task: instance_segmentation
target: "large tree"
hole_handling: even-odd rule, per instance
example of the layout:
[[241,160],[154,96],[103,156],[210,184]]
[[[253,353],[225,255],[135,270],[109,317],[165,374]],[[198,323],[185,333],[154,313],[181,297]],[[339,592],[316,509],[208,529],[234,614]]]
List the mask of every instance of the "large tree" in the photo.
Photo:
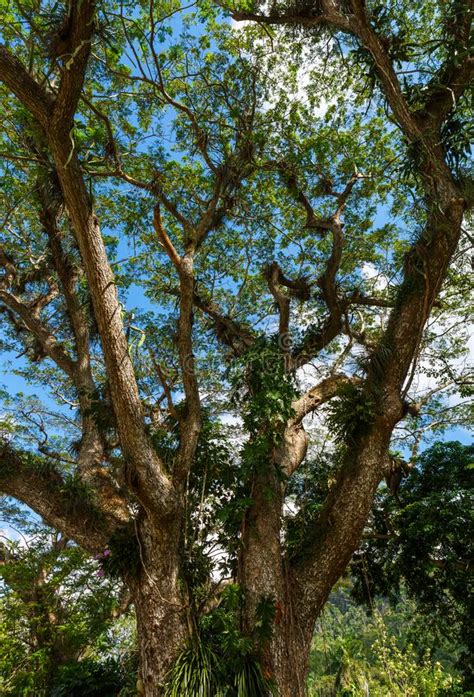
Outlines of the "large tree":
[[[358,546],[381,478],[399,476],[401,463],[389,453],[394,428],[413,435],[415,447],[426,428],[445,422],[448,407],[462,421],[467,388],[462,359],[467,294],[462,226],[474,197],[468,166],[471,1],[383,2],[340,0],[227,9],[246,26],[237,29],[214,4],[181,5],[173,0],[98,3],[88,0],[63,4],[31,0],[1,3],[4,14],[0,66],[2,84],[4,225],[0,240],[2,347],[18,375],[40,388],[43,397],[4,395],[0,480],[2,492],[26,504],[62,534],[93,554],[101,554],[105,571],[121,576],[132,595],[137,618],[140,655],[140,689],[148,696],[162,695],[169,670],[179,681],[179,665],[220,627],[240,650],[240,662],[230,660],[228,643],[212,644],[235,673],[229,684],[254,676],[256,685],[274,682],[282,696],[304,695],[308,650],[317,616]],[[290,498],[309,447],[323,450],[331,481],[324,505],[307,505],[303,536],[289,536]]]

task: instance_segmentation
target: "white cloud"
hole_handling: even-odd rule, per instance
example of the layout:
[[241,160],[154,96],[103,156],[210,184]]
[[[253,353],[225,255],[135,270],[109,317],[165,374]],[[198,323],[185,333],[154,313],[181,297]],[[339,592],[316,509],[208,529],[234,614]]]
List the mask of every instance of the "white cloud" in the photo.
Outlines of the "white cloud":
[[219,419],[220,423],[224,425],[241,427],[243,423],[241,417],[229,413],[225,413],[221,415],[220,414]]
[[370,262],[363,263],[361,270],[362,275],[366,280],[374,282],[373,283],[374,290],[385,290],[389,284],[389,280],[387,276],[382,273]]
[[239,21],[232,18],[231,19],[231,26],[233,30],[239,31],[243,29],[247,26],[251,24],[253,23],[247,20],[239,20]]

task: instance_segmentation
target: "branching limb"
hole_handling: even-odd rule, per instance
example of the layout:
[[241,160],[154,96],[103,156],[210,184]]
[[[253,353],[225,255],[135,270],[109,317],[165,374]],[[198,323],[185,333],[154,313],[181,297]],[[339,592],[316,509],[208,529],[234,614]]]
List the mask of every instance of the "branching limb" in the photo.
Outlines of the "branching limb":
[[6,85],[34,116],[41,125],[46,128],[50,118],[54,101],[53,97],[44,90],[31,76],[25,69],[21,61],[8,50],[4,46],[0,46],[0,73],[2,82]]
[[52,125],[54,130],[61,131],[62,135],[69,132],[83,88],[85,73],[90,53],[92,37],[95,29],[95,17],[96,3],[92,0],[81,0],[81,2],[70,2],[69,9],[68,31],[69,37],[69,53],[63,56],[63,66],[61,78],[57,94],[52,111]]
[[289,192],[302,207],[306,214],[306,220],[305,227],[308,229],[316,229],[323,233],[328,227],[328,222],[323,220],[319,220],[309,199],[301,187],[293,167],[285,161],[279,161],[277,162],[272,162],[265,168],[270,170],[275,169],[280,173],[281,177]]
[[[56,101],[53,105],[54,117],[45,123],[41,121],[56,168],[65,203],[80,250],[101,338],[113,405],[123,454],[133,475],[129,479],[129,484],[151,515],[159,515],[176,505],[175,493],[161,461],[153,448],[145,429],[143,410],[122,321],[122,312],[100,228],[86,188],[77,154],[71,147],[69,137],[73,123],[73,117],[82,88],[89,50],[89,42],[93,29],[93,3],[86,1],[73,4],[71,33],[72,39],[72,64],[65,66]],[[39,104],[32,104],[31,98],[18,87],[31,80],[21,63],[15,61],[14,72],[2,53],[2,57],[7,64],[8,70],[2,74],[2,79],[36,117],[46,98]],[[42,88],[37,84],[32,95],[38,95]]]
[[214,301],[204,299],[195,289],[193,299],[194,305],[206,315],[212,319],[217,338],[230,349],[233,355],[237,357],[241,355],[254,344],[256,337],[252,331],[247,327],[240,324],[231,317],[224,314]]
[[451,110],[456,108],[458,99],[472,84],[472,80],[474,76],[474,59],[471,46],[472,36],[473,5],[471,0],[463,0],[456,4],[456,13],[449,23],[451,30],[450,42],[451,48],[447,59],[440,69],[434,76],[426,88],[427,97],[423,109],[422,116],[433,120],[435,127],[439,125]]
[[178,254],[162,224],[159,206],[156,206],[154,212],[154,227],[163,246],[179,275],[179,313],[177,337],[178,350],[183,384],[186,400],[186,412],[180,420],[180,430],[181,434],[179,451],[174,473],[175,481],[181,485],[185,482],[187,474],[192,463],[201,428],[201,404],[193,350],[193,341],[192,334],[195,282],[193,269],[194,265],[195,237],[182,257]]
[[364,294],[359,290],[355,290],[347,296],[346,300],[346,304],[348,307],[352,305],[357,305],[373,307],[383,307],[388,308],[393,307],[394,303],[393,299],[375,296],[368,296]]
[[306,363],[333,340],[342,331],[345,306],[343,300],[339,295],[336,282],[336,277],[342,258],[344,238],[343,233],[343,226],[341,218],[350,195],[356,182],[361,178],[357,171],[350,179],[342,193],[338,194],[336,210],[332,217],[324,222],[327,230],[331,232],[333,241],[331,253],[322,272],[317,281],[320,290],[329,312],[321,328],[310,327],[300,345],[296,347],[292,353],[292,364],[294,369],[300,367]]
[[302,423],[305,416],[315,411],[321,406],[336,396],[341,386],[347,384],[356,384],[361,381],[357,378],[351,377],[341,373],[337,373],[321,381],[295,400],[292,405],[294,414],[285,427],[282,442],[274,454],[275,462],[279,465],[286,476],[290,476],[296,471],[303,461],[306,455],[308,443],[308,437]]
[[30,454],[16,452],[9,445],[0,443],[0,488],[3,493],[21,501],[30,507],[50,525],[92,553],[103,550],[114,529],[121,521],[115,517],[114,500],[110,500],[108,509],[99,508],[93,499],[78,500],[74,489],[69,490],[64,480],[56,470],[46,462],[32,462]]
[[274,262],[265,268],[265,275],[270,291],[274,298],[278,307],[279,315],[279,335],[281,348],[285,351],[289,351],[289,346],[286,340],[289,331],[290,311],[290,298],[282,288],[281,279],[283,275],[277,262]]
[[55,337],[53,333],[35,316],[30,307],[8,291],[0,289],[0,302],[2,302],[14,312],[21,319],[25,326],[39,342],[43,351],[47,355],[72,379],[75,372],[75,361],[69,356],[64,347]]
[[[267,15],[252,13],[232,11],[232,18],[237,21],[254,21],[261,24],[278,25],[298,25],[308,27],[312,27],[328,25],[332,25],[336,26],[343,31],[349,32],[351,27],[350,21],[350,17],[343,14],[340,9],[340,4],[338,0],[322,0],[320,10],[315,12],[311,6],[311,12],[306,12],[296,13],[292,10],[286,13],[279,13],[272,11]],[[221,4],[225,7],[224,3],[216,3]]]
[[170,385],[163,370],[156,357],[153,351],[150,350],[151,359],[155,370],[161,383],[168,406],[169,413],[178,421],[180,420],[180,416],[176,410],[173,399]]
[[305,416],[314,411],[320,406],[336,396],[341,386],[348,384],[359,384],[363,381],[357,377],[345,375],[344,373],[337,373],[325,379],[310,389],[293,403],[294,415],[293,419],[296,424],[300,423]]
[[182,259],[176,250],[163,225],[159,206],[156,206],[154,210],[153,221],[155,231],[157,234],[158,238],[175,268],[179,270]]

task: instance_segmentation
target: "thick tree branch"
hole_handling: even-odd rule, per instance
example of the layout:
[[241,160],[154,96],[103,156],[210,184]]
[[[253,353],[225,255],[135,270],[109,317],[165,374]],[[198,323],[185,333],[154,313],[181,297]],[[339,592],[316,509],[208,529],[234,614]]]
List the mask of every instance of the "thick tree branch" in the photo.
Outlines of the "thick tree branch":
[[410,142],[416,141],[421,138],[421,132],[417,122],[411,111],[403,93],[401,86],[386,48],[373,28],[367,14],[364,0],[350,0],[350,4],[354,17],[350,24],[350,31],[358,37],[364,47],[371,53],[378,76],[383,89],[383,93],[389,104],[395,118],[400,127]]
[[294,401],[292,405],[294,412],[293,420],[295,424],[299,424],[305,416],[316,410],[320,406],[336,396],[341,386],[348,384],[359,384],[361,379],[353,376],[349,376],[342,373],[337,373],[325,379],[311,388],[304,394]]
[[77,474],[85,482],[96,487],[99,497],[105,498],[114,492],[114,483],[102,464],[104,457],[104,444],[93,413],[93,402],[96,388],[92,372],[89,342],[90,339],[88,321],[76,290],[78,275],[73,269],[63,249],[61,235],[58,225],[58,220],[62,212],[60,198],[50,199],[47,186],[39,186],[38,194],[42,207],[40,218],[48,238],[54,266],[62,288],[68,318],[72,328],[77,356],[72,377],[77,390],[82,422],[82,434],[77,464]]
[[[174,504],[175,498],[171,483],[165,473],[165,468],[152,446],[145,430],[142,406],[122,322],[122,311],[97,218],[92,208],[70,133],[74,114],[83,84],[93,26],[94,4],[86,0],[80,3],[72,3],[71,16],[71,54],[66,61],[54,111],[54,116],[48,124],[40,120],[54,161],[65,203],[80,250],[89,286],[102,343],[118,430],[124,456],[134,474],[128,482],[151,513],[162,512]],[[16,76],[7,71],[3,80],[13,92],[18,80],[32,86],[27,72],[19,62],[15,64]],[[38,108],[22,90],[18,93],[26,107],[38,118]],[[37,95],[41,89],[37,84],[32,93]]]
[[81,272],[74,269],[63,250],[62,241],[62,235],[58,227],[58,219],[61,214],[60,207],[54,209],[51,203],[46,200],[44,192],[40,191],[39,195],[42,202],[42,209],[40,213],[40,219],[48,238],[49,246],[51,250],[53,264],[59,280],[63,294],[68,318],[70,322],[75,342],[77,357],[76,375],[79,381],[75,380],[78,389],[86,389],[92,391],[94,386],[90,362],[89,333],[88,320],[76,290],[76,285]]
[[114,516],[114,501],[110,500],[108,509],[99,508],[93,499],[78,500],[75,488],[68,489],[67,484],[60,474],[46,462],[33,462],[31,454],[15,452],[8,444],[0,442],[0,490],[5,494],[15,498],[30,507],[50,525],[92,553],[103,550],[111,534],[120,521]]
[[313,5],[307,7],[303,7],[301,12],[294,12],[291,9],[289,12],[280,14],[274,11],[267,15],[252,13],[232,11],[232,18],[237,21],[255,21],[262,24],[289,25],[299,25],[307,27],[330,25],[336,26],[343,31],[350,31],[350,17],[341,12],[339,0],[322,0],[320,4],[322,9],[315,11]]
[[153,224],[159,240],[176,269],[179,269],[182,259],[176,250],[163,225],[159,206],[156,206],[154,210],[153,219]]
[[92,36],[95,28],[95,2],[91,0],[81,0],[81,2],[68,2],[67,52],[60,56],[63,62],[62,75],[52,113],[52,122],[53,128],[68,132],[71,127],[83,86],[85,73],[90,53]]
[[350,377],[342,373],[338,373],[327,378],[311,388],[292,403],[293,415],[285,427],[282,442],[274,454],[274,459],[286,476],[291,476],[302,463],[306,454],[308,443],[308,437],[302,423],[305,416],[317,410],[320,406],[336,396],[340,387],[345,384],[360,382],[357,378]]
[[178,457],[178,463],[174,473],[176,479],[182,486],[185,482],[186,477],[193,460],[201,429],[201,405],[199,387],[196,371],[196,366],[193,348],[193,336],[194,283],[194,261],[192,253],[187,252],[183,257],[179,267],[180,289],[180,312],[178,322],[177,340],[183,384],[186,400],[186,412],[184,418],[180,423],[181,436]]
[[19,100],[34,116],[44,129],[47,127],[52,111],[54,101],[53,96],[47,93],[28,73],[19,59],[11,54],[9,50],[3,46],[0,46],[0,79],[11,91]]
[[59,57],[63,60],[62,76],[56,97],[49,93],[35,81],[22,64],[6,47],[0,46],[0,78],[32,114],[46,131],[51,122],[69,132],[83,85],[85,71],[90,51],[90,43],[95,26],[94,21],[95,3],[87,0],[80,2],[70,2],[67,28],[68,40],[68,52]]
[[147,508],[157,511],[168,507],[173,496],[170,483],[164,472],[164,467],[153,448],[145,431],[142,406],[124,331],[122,316],[122,307],[117,296],[113,274],[107,256],[97,218],[92,209],[77,159],[73,156],[67,168],[63,166],[67,159],[67,145],[55,134],[50,139],[50,144],[57,168],[65,201],[79,245],[90,290],[103,348],[117,425],[123,453],[132,470],[136,472],[135,484],[136,493]]
[[359,305],[373,307],[383,307],[388,308],[393,307],[394,303],[393,299],[374,296],[368,296],[364,294],[358,290],[355,290],[347,296],[346,301],[346,306],[355,305]]
[[[71,264],[62,248],[62,234],[59,229],[58,222],[63,212],[61,193],[58,189],[57,180],[52,176],[46,181],[40,181],[36,188],[40,206],[39,218],[47,236],[52,258],[52,264],[57,274],[63,293],[67,318],[70,322],[75,342],[77,360],[70,358],[45,325],[40,322],[39,313],[42,306],[48,302],[48,296],[40,296],[40,301],[27,304],[17,299],[10,293],[3,299],[21,320],[14,320],[15,314],[10,317],[17,331],[28,330],[40,345],[45,355],[49,355],[68,376],[77,390],[82,422],[82,434],[78,456],[76,474],[85,483],[95,486],[98,499],[105,503],[106,508],[108,500],[115,500],[118,512],[125,520],[129,518],[125,501],[118,498],[116,485],[103,465],[104,455],[104,444],[92,412],[95,387],[90,362],[88,321],[76,291],[78,272]],[[15,286],[22,287],[31,275],[27,270],[21,279],[16,273],[10,273],[10,281],[16,281]],[[49,275],[52,271],[47,269]]]
[[216,177],[213,194],[208,203],[204,212],[195,228],[192,238],[190,242],[195,250],[198,249],[211,230],[219,224],[227,211],[225,206],[218,208],[218,205],[221,198],[224,177],[221,171]]
[[281,283],[281,278],[283,275],[279,266],[275,261],[265,268],[265,276],[271,293],[275,300],[278,307],[279,315],[279,335],[281,348],[286,352],[289,348],[287,340],[289,328],[290,316],[290,299],[283,289]]
[[472,39],[471,31],[472,27],[473,9],[472,0],[465,0],[458,4],[456,15],[451,22],[451,50],[449,56],[443,65],[428,84],[426,88],[427,97],[421,115],[433,119],[438,126],[451,110],[456,108],[457,101],[471,84],[474,76],[474,60],[470,43]]

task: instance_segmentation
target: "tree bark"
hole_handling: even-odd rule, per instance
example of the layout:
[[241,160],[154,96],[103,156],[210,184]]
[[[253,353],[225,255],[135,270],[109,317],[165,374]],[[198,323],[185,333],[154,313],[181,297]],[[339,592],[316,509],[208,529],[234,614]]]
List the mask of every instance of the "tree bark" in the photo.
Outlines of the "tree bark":
[[[274,669],[273,676],[276,685],[278,697],[306,697],[307,693],[306,679],[307,681],[309,653],[313,631],[305,632],[303,627],[298,622],[290,604],[288,604],[281,618],[275,625],[272,643],[272,652]],[[289,598],[291,589],[287,588],[287,598]]]
[[139,541],[141,566],[138,578],[129,580],[136,613],[139,655],[139,692],[146,697],[162,697],[167,676],[180,650],[184,648],[189,635],[187,616],[188,605],[180,581],[179,539],[181,534],[181,527],[177,516],[174,520],[165,521],[159,532],[152,526],[147,518],[143,518],[136,527]]
[[264,674],[275,682],[279,697],[304,697],[306,693],[305,682],[307,670],[307,662],[312,631],[303,633],[294,612],[292,591],[288,567],[282,554],[281,533],[283,494],[284,486],[273,462],[267,472],[257,474],[254,479],[252,494],[253,503],[247,512],[243,525],[239,575],[244,592],[243,624],[245,633],[254,637],[259,604],[266,599],[274,602],[275,612],[271,638],[261,651],[261,661]]

